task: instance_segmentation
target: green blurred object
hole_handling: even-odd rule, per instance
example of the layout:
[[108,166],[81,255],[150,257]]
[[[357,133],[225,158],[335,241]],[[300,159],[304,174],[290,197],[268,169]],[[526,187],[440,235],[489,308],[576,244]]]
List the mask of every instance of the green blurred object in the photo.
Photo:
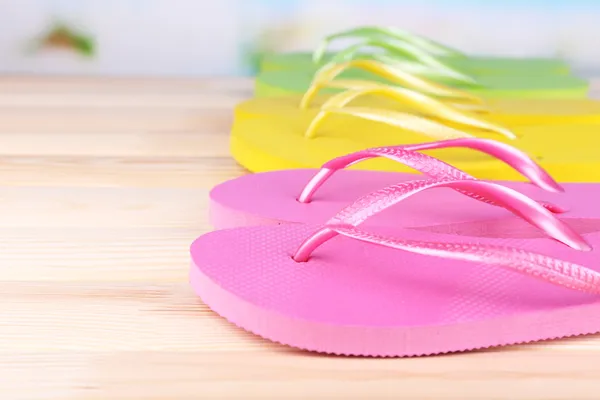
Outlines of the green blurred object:
[[244,68],[250,75],[256,75],[259,71],[265,52],[261,51],[259,47],[251,44],[246,44],[248,45],[242,46],[242,60]]
[[70,27],[63,23],[57,23],[50,29],[48,33],[43,36],[39,44],[39,47],[44,48],[64,48],[71,49],[80,54],[87,57],[91,57],[94,56],[96,48],[94,38],[90,35],[85,34]]

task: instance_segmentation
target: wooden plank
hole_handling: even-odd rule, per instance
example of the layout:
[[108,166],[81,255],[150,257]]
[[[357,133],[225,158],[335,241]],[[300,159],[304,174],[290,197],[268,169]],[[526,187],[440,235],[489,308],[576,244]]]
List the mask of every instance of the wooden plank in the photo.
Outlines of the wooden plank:
[[100,133],[109,131],[118,132],[162,132],[185,131],[200,132],[204,131],[221,132],[229,132],[231,125],[232,110],[216,110],[142,107],[129,109],[106,107],[51,107],[28,107],[0,108],[0,133],[18,134],[26,132],[73,133],[93,132]]
[[113,93],[88,93],[80,94],[66,93],[62,94],[50,93],[0,93],[0,106],[4,109],[18,109],[24,107],[47,107],[51,109],[63,107],[72,107],[76,109],[87,107],[93,108],[110,107],[134,108],[138,107],[167,109],[176,108],[199,109],[222,109],[226,107],[232,107],[247,97],[238,94],[204,93],[205,92],[187,94],[169,93],[132,94],[119,92]]
[[[4,305],[0,307],[0,328],[3,340],[0,344],[0,352],[97,351],[107,352],[120,351],[150,351],[173,350],[207,351],[225,349],[231,351],[264,348],[269,343],[232,326],[224,320],[216,317],[192,292],[188,284],[182,283],[167,285],[163,280],[159,283],[122,284],[117,276],[105,284],[80,282],[47,284],[10,282],[0,284]],[[183,271],[187,268],[187,263],[181,265]]]
[[[204,218],[196,220],[197,226],[188,228],[155,228],[149,227],[127,228],[112,227],[68,228],[68,224],[62,227],[50,228],[39,227],[0,229],[0,282],[24,281],[29,282],[64,281],[117,282],[187,282],[189,262],[189,246],[196,237],[210,230]],[[107,214],[99,214],[98,218],[111,219]]]
[[209,188],[231,177],[245,172],[233,159],[221,157],[163,157],[148,157],[142,158],[114,157],[14,157],[0,156],[0,181],[7,186],[48,186],[117,187],[154,187],[177,188]]
[[31,228],[95,228],[99,229],[114,228],[197,228],[199,224],[206,225],[207,216],[208,190],[204,188],[184,188],[180,189],[146,188],[44,187],[0,187],[0,237],[9,237],[11,232],[2,229]]
[[173,93],[180,94],[193,93],[242,93],[251,90],[253,86],[253,79],[244,77],[215,77],[207,79],[173,77],[164,79],[151,77],[116,77],[100,76],[96,77],[80,76],[55,76],[51,77],[28,75],[1,75],[0,80],[0,92],[23,93],[112,93],[119,92],[128,94],[139,93]]
[[225,130],[213,131],[207,130],[216,127],[208,127],[200,131],[166,131],[162,132],[138,130],[125,131],[81,132],[61,132],[51,133],[43,131],[18,132],[8,131],[0,132],[0,156],[20,156],[29,157],[33,156],[104,157],[131,157],[140,158],[156,157],[161,158],[174,157],[191,158],[189,157],[229,158],[229,138]]

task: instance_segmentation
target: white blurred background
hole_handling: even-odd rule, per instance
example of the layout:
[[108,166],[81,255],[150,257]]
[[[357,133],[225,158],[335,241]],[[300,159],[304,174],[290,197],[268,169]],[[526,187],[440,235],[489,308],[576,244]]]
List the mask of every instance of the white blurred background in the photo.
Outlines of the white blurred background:
[[[255,0],[0,0],[0,73],[134,75],[236,75],[253,73],[255,59],[264,51],[310,50],[324,34],[354,25],[375,24],[395,26],[434,38],[467,52],[519,56],[559,56],[567,58],[576,69],[587,72],[600,70],[600,46],[595,45],[600,35],[600,0],[487,0]],[[92,43],[91,54],[86,54],[51,35],[52,29],[59,24]]]

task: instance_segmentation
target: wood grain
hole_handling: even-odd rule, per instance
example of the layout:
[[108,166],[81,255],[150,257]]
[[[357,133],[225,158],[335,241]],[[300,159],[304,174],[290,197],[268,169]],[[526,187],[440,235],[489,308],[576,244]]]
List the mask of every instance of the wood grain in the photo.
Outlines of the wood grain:
[[188,246],[194,238],[210,229],[206,219],[208,190],[215,184],[244,173],[228,155],[228,137],[233,105],[248,96],[252,82],[241,80],[39,78],[17,76],[0,78],[0,329],[0,398],[21,400],[246,399],[536,399],[553,400],[598,399],[600,391],[600,337],[593,336],[464,354],[427,358],[383,360],[318,356],[275,345],[235,328],[214,314],[192,293],[187,284]]

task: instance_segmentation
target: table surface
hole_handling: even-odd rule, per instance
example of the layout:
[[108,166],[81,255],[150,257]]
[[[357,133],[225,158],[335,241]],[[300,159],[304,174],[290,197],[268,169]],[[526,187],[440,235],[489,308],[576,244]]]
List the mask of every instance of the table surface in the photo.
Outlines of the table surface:
[[54,78],[5,77],[0,79],[0,386],[0,399],[112,400],[137,399],[310,399],[323,398],[352,399],[397,398],[416,399],[600,399],[600,335],[463,354],[411,359],[367,359],[320,356],[269,343],[230,325],[205,307],[188,287],[188,247],[193,239],[210,229],[207,220],[207,193],[213,185],[244,173],[228,155],[228,138],[233,106],[250,94],[251,83],[244,80],[181,80]]

